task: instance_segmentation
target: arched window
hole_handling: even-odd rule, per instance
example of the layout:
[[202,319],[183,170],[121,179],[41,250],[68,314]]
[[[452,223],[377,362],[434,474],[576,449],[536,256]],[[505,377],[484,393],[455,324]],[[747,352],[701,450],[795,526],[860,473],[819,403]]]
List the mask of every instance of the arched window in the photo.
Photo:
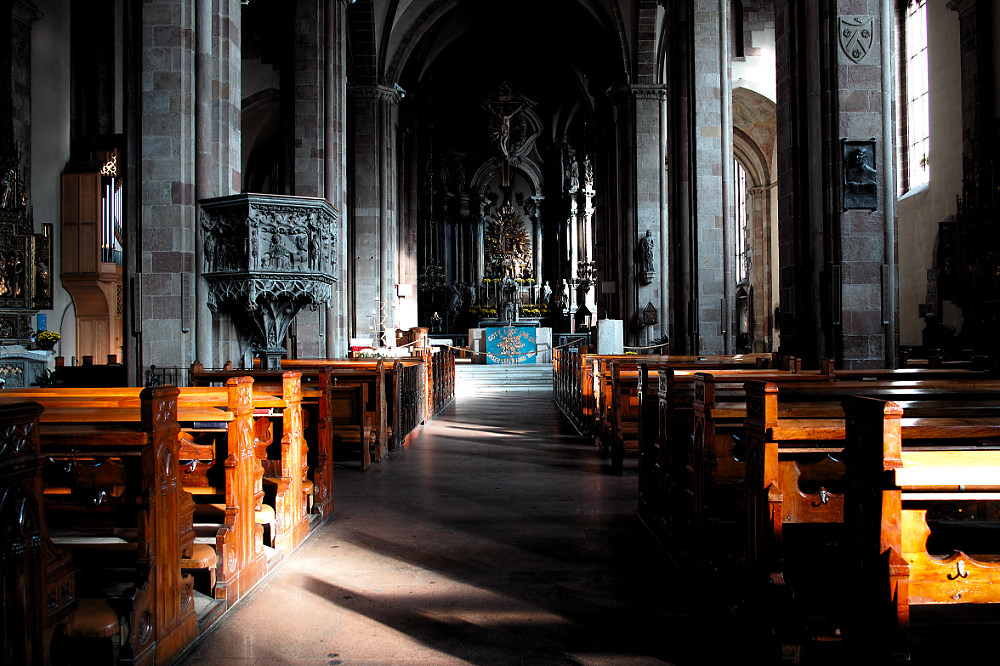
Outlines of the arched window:
[[735,270],[734,275],[736,283],[735,323],[736,327],[736,351],[741,353],[753,350],[752,286],[750,280],[751,247],[750,242],[753,219],[751,208],[748,204],[749,177],[746,170],[738,158],[734,158],[734,181],[735,213],[734,222],[735,232],[734,236]]
[[748,242],[748,230],[753,221],[748,206],[748,177],[745,169],[738,159],[734,159],[735,229],[734,247],[735,253],[735,277],[737,285],[745,283],[749,274],[750,252],[751,248]]
[[899,166],[897,177],[898,194],[902,194],[929,181],[928,153],[929,149],[929,96],[926,0],[900,0],[898,7],[897,51],[900,62],[899,75],[897,79],[897,116],[899,152],[898,156]]

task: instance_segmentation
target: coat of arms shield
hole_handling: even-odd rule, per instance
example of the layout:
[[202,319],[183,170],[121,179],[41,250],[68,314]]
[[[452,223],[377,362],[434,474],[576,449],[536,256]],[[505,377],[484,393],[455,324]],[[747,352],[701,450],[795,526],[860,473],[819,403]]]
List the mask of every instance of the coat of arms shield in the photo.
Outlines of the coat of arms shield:
[[847,58],[856,64],[861,62],[872,48],[874,37],[873,25],[874,17],[863,17],[841,18],[839,22],[839,44]]

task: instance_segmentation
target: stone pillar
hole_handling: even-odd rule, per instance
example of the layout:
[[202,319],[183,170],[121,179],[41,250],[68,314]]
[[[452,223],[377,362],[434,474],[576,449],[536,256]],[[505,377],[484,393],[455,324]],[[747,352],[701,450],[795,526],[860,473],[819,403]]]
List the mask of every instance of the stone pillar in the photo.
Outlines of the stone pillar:
[[346,148],[345,123],[347,106],[345,69],[347,34],[347,23],[346,16],[349,0],[326,0],[325,40],[326,52],[324,74],[324,154],[325,168],[324,197],[338,213],[336,235],[341,240],[334,249],[337,257],[336,284],[331,303],[326,312],[326,356],[330,358],[345,357],[348,349],[348,301],[346,211]]
[[661,86],[633,86],[635,118],[635,181],[636,195],[634,232],[629,236],[632,240],[631,263],[635,264],[635,243],[649,231],[654,244],[654,275],[648,279],[635,270],[635,314],[639,317],[648,303],[653,303],[658,311],[658,325],[642,328],[638,344],[643,345],[667,332],[669,322],[668,263],[664,257],[670,242],[667,211],[665,155],[666,145],[666,89]]
[[379,303],[385,303],[385,313],[390,320],[395,316],[395,287],[398,273],[397,256],[397,190],[396,141],[398,102],[399,96],[394,88],[382,86],[355,86],[348,89],[354,121],[354,161],[353,185],[354,194],[352,247],[354,306],[353,337],[367,334],[367,313],[379,310]]
[[533,230],[533,276],[536,281],[536,285],[540,288],[543,281],[542,275],[543,243],[543,230],[541,218],[542,203],[544,200],[544,196],[533,196],[532,216]]
[[475,239],[474,237],[475,259],[474,283],[478,288],[485,276],[485,258],[484,253],[485,231],[489,214],[488,211],[488,205],[480,201],[479,208],[480,212],[475,222]]
[[[883,92],[892,89],[889,31],[881,2],[840,0],[831,4],[817,0],[779,0],[776,4],[777,116],[779,249],[782,352],[802,358],[804,367],[815,367],[820,358],[834,357],[843,368],[890,366],[895,362],[893,328],[896,317],[894,291],[895,264],[893,191],[895,186],[890,148],[891,136],[886,124],[891,122]],[[845,208],[845,141],[866,141],[874,137],[877,144],[871,154],[878,181],[871,208]]]
[[771,202],[772,186],[757,186],[748,189],[748,208],[751,212],[752,218],[748,226],[753,234],[751,241],[751,262],[749,280],[754,289],[753,312],[754,329],[750,331],[754,342],[753,352],[763,352],[772,350],[773,328],[768,325],[773,295],[773,289],[771,272],[765,269],[772,265],[771,248]]
[[30,0],[16,0],[9,4],[9,23],[8,32],[9,42],[5,40],[0,41],[5,46],[9,46],[9,52],[0,57],[0,62],[9,69],[1,76],[11,87],[0,92],[8,97],[0,101],[4,105],[9,105],[11,128],[1,128],[0,131],[6,132],[11,129],[14,147],[22,156],[18,167],[27,192],[31,192],[31,35],[33,24],[43,16]]
[[731,128],[726,128],[725,100],[724,87],[728,87],[728,62],[722,58],[729,35],[720,33],[725,22],[719,12],[728,12],[729,3],[724,0],[695,0],[692,17],[693,35],[693,84],[692,89],[694,116],[692,132],[694,137],[693,160],[694,182],[691,213],[695,219],[694,240],[697,275],[696,297],[699,338],[695,353],[723,353],[727,351],[731,318],[727,296],[730,289],[727,266],[731,264],[731,248],[726,246],[726,229],[731,226],[730,203],[726,196],[726,155],[732,161],[731,144],[727,147],[726,137],[731,135]]
[[325,163],[324,140],[326,132],[324,116],[325,108],[323,92],[326,81],[325,60],[325,0],[298,0],[295,4],[294,43],[294,67],[293,162],[293,191],[288,193],[297,196],[320,197],[324,195],[325,184],[324,171]]
[[964,203],[969,209],[994,204],[991,200],[979,201],[981,197],[991,196],[1000,182],[1000,177],[996,174],[998,141],[994,94],[996,65],[994,59],[993,12],[998,11],[991,0],[950,0],[947,7],[959,13],[962,99],[963,157],[963,191]]
[[[301,0],[295,4],[294,17],[293,71],[291,77],[291,142],[290,194],[295,196],[324,197],[326,188],[326,102],[324,92],[327,81],[326,62],[326,0]],[[324,302],[322,307],[301,310],[289,331],[296,348],[291,353],[306,357],[324,356],[327,348],[326,340],[327,328],[326,324],[328,303]]]
[[[242,95],[241,84],[240,4],[238,0],[214,0],[196,4],[195,128],[196,142],[195,181],[195,197],[196,201],[238,193],[241,189],[241,146],[240,123]],[[227,351],[213,332],[213,315],[208,306],[208,286],[202,274],[204,270],[204,230],[198,225],[195,244],[196,296],[195,300],[196,322],[196,358],[209,368],[238,358],[239,347],[234,343]],[[215,357],[217,349],[220,353],[219,359]]]
[[143,365],[177,366],[186,367],[194,360],[194,339],[188,333],[194,321],[193,277],[195,270],[196,216],[195,193],[195,43],[195,4],[176,0],[148,0],[142,10],[141,77],[141,223],[139,228],[141,295],[140,312],[136,318],[142,322],[141,358]]

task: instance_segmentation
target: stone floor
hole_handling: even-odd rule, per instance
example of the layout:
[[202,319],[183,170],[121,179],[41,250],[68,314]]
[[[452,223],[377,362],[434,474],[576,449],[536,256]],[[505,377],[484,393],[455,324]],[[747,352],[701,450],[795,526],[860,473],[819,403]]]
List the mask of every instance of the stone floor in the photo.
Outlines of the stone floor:
[[726,662],[741,652],[730,639],[709,638],[720,622],[700,604],[696,577],[673,569],[636,520],[637,480],[634,466],[622,476],[609,475],[595,448],[574,433],[556,411],[549,394],[535,390],[521,393],[479,392],[459,397],[419,433],[407,450],[393,454],[364,473],[346,467],[335,472],[336,518],[318,531],[183,659],[184,665],[219,664],[706,664]]

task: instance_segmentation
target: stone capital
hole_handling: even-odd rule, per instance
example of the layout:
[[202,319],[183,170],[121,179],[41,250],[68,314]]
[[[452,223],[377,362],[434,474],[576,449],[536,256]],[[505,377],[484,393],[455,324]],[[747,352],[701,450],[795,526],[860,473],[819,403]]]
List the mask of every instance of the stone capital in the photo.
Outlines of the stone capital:
[[348,95],[356,99],[368,99],[377,100],[397,105],[400,100],[401,96],[398,90],[394,87],[378,85],[354,85],[347,88]]
[[620,87],[610,91],[610,96],[612,100],[618,103],[627,100],[644,100],[667,101],[667,91],[666,86],[660,85],[647,85],[633,84]]

